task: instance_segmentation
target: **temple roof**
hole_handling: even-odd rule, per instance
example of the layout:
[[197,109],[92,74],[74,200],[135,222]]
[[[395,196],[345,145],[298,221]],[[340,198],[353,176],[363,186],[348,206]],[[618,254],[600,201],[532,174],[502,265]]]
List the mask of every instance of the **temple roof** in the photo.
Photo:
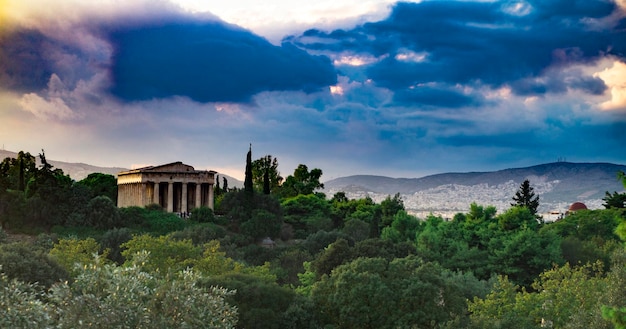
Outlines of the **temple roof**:
[[196,171],[193,166],[187,165],[179,161],[178,162],[174,162],[166,164],[154,166],[148,166],[127,171],[121,172],[117,175],[131,174],[138,173],[175,173],[190,172],[188,173],[195,172],[205,172],[216,173],[213,171]]

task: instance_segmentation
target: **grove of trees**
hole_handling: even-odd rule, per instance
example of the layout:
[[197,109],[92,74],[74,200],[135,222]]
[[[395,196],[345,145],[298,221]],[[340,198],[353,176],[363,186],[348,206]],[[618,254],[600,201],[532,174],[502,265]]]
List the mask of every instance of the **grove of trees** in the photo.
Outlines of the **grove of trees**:
[[278,170],[278,160],[269,154],[253,161],[251,149],[246,158],[246,181],[243,189],[229,189],[225,179],[214,212],[207,208],[194,209],[188,220],[166,212],[156,206],[119,208],[115,207],[115,177],[96,173],[78,182],[48,164],[42,151],[38,166],[34,156],[20,151],[16,159],[5,159],[0,165],[0,328],[626,328],[626,216],[623,193],[607,193],[605,209],[576,211],[555,222],[543,222],[536,212],[539,200],[527,180],[512,198],[512,207],[500,213],[494,206],[470,204],[467,211],[447,220],[437,216],[418,218],[406,211],[401,194],[391,195],[379,203],[369,198],[351,199],[341,192],[329,197],[320,192],[322,170],[301,164],[284,180]]

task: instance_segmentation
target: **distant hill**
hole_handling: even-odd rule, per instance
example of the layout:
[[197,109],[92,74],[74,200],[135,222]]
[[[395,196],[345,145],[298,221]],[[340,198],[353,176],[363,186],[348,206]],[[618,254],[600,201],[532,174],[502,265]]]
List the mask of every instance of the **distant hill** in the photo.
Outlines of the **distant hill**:
[[522,168],[507,169],[490,172],[446,173],[417,178],[392,178],[381,176],[358,175],[338,178],[325,182],[325,193],[330,196],[339,191],[345,192],[349,198],[371,197],[377,202],[389,195],[402,194],[406,208],[421,214],[430,212],[448,214],[467,210],[471,202],[486,205],[494,205],[501,211],[507,209],[516,190],[524,180],[528,179],[540,198],[540,211],[566,210],[568,205],[576,201],[585,202],[589,208],[601,208],[605,192],[624,191],[624,187],[616,177],[617,171],[626,171],[626,166],[608,163],[581,163],[557,162]]
[[[112,167],[101,167],[80,163],[75,163],[65,162],[48,159],[48,162],[55,168],[61,169],[66,174],[76,181],[80,181],[92,173],[102,173],[117,176],[118,172],[130,170],[128,168]],[[221,177],[226,177],[228,181],[229,187],[236,187],[240,188],[243,187],[243,182],[227,175],[217,174]],[[18,153],[4,150],[0,150],[0,162],[7,157],[16,158]],[[37,163],[40,164],[38,154],[40,153],[30,153],[37,158]],[[220,184],[222,184],[222,178],[220,178]]]
[[[50,159],[46,156],[48,162],[55,168],[61,169],[65,174],[70,176],[74,181],[80,181],[92,173],[99,173],[110,174],[116,176],[119,172],[129,170],[125,168],[113,167],[101,167],[80,163],[73,163],[58,161]],[[0,161],[7,157],[16,158],[18,153],[4,150],[0,150]],[[39,156],[39,152],[33,153],[31,151],[31,155],[35,156],[38,164],[40,164],[38,154]]]

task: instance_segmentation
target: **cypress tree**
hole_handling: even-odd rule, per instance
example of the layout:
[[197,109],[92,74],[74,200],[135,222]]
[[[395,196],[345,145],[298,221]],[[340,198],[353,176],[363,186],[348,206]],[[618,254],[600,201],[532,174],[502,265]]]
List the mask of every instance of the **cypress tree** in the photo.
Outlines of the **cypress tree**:
[[245,174],[244,189],[247,193],[252,194],[253,192],[252,168],[252,160],[251,145],[250,143],[250,148],[247,154],[246,165]]

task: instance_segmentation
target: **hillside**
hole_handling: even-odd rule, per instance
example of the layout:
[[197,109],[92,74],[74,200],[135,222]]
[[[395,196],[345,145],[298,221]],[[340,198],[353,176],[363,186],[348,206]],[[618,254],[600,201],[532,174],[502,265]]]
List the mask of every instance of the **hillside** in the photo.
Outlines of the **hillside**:
[[585,202],[589,208],[600,208],[606,191],[623,191],[624,187],[616,178],[617,171],[626,171],[626,166],[607,163],[579,163],[557,162],[522,168],[507,169],[490,172],[446,173],[417,178],[395,178],[361,175],[342,177],[325,182],[325,192],[330,196],[339,191],[346,192],[349,198],[371,197],[378,202],[388,195],[401,194],[407,209],[417,214],[439,213],[446,216],[462,211],[467,211],[469,204],[473,202],[484,205],[494,205],[501,211],[507,209],[516,190],[524,180],[528,179],[540,198],[540,211],[545,212],[554,210],[565,211],[570,203],[577,201]]
[[[128,169],[116,167],[101,167],[80,163],[74,163],[58,161],[50,159],[46,156],[49,163],[55,168],[61,169],[66,174],[70,176],[73,180],[78,181],[86,177],[90,174],[95,172],[107,174],[116,175],[121,171],[128,170]],[[0,149],[0,161],[8,157],[14,158],[17,157],[17,153]],[[38,154],[38,152],[31,152],[31,155],[35,156],[38,164],[40,164]]]

